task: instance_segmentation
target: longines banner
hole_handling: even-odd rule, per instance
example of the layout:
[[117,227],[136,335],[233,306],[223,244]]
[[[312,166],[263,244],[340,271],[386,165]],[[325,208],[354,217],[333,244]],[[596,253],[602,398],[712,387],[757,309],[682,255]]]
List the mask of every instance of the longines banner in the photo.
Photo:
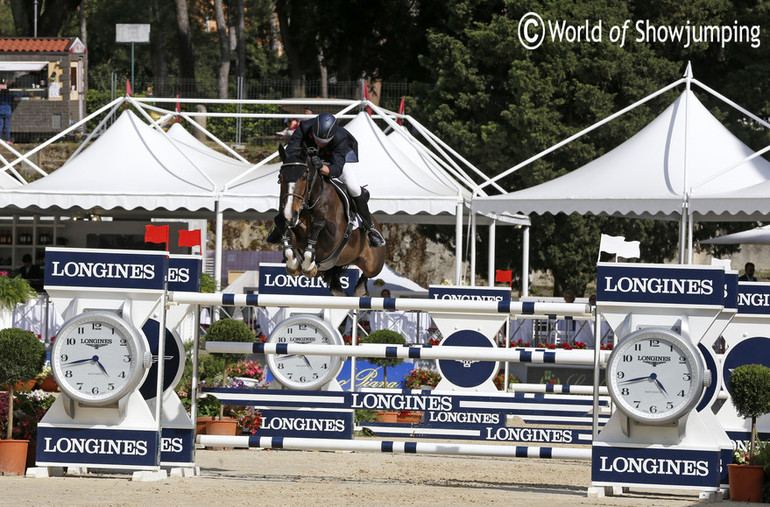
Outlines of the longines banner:
[[[287,274],[285,265],[278,263],[260,263],[259,268],[259,294],[268,294],[299,295],[331,296],[328,286],[319,277],[313,278],[308,278],[302,275],[291,276]],[[353,296],[355,287],[359,277],[359,270],[348,268],[340,279],[341,286],[346,295]]]
[[157,432],[141,430],[123,430],[88,428],[58,428],[39,425],[37,439],[37,464],[53,466],[60,464],[74,464],[108,466],[113,465],[123,467],[152,467],[157,465],[159,440]]
[[168,268],[168,258],[166,252],[155,252],[139,253],[135,251],[119,250],[63,249],[50,247],[46,249],[45,286],[96,288],[163,290],[164,278]]
[[501,287],[477,287],[461,286],[439,285],[429,285],[429,299],[451,300],[472,301],[511,301],[511,292],[509,288]]
[[694,267],[672,267],[619,264],[600,263],[597,267],[597,300],[603,302],[642,303],[722,306],[727,298],[726,294],[725,273],[723,269],[710,269]]

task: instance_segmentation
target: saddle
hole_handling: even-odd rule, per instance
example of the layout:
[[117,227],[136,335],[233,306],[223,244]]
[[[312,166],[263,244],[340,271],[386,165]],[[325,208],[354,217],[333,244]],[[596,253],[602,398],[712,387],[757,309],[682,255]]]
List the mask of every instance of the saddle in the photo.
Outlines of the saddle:
[[331,178],[329,180],[342,201],[344,213],[347,221],[347,227],[340,242],[332,253],[326,258],[318,262],[318,270],[325,271],[334,267],[339,256],[343,249],[347,244],[354,229],[361,225],[361,221],[355,210],[355,205],[350,197],[344,184],[338,180]]

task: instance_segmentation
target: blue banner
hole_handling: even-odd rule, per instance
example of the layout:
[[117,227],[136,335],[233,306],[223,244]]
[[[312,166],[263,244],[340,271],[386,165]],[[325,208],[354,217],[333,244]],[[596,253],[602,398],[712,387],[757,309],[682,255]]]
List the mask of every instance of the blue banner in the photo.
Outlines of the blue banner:
[[168,265],[168,259],[165,252],[152,253],[144,251],[134,252],[115,250],[95,250],[46,248],[45,286],[54,286],[99,288],[163,290],[164,278]]
[[159,451],[159,442],[158,433],[154,431],[87,428],[59,428],[38,426],[36,461],[38,465],[63,465],[68,464],[98,466],[151,467],[158,465]]
[[168,268],[168,290],[172,291],[189,292],[199,292],[202,275],[202,260],[198,257],[184,256],[186,257],[170,256]]
[[679,304],[692,306],[705,305],[722,306],[725,301],[725,272],[721,269],[709,269],[694,267],[637,266],[630,264],[598,264],[597,269],[597,301],[603,302],[670,304]]
[[353,435],[354,423],[352,410],[343,411],[291,410],[279,410],[265,409],[260,411],[262,415],[262,423],[255,435],[262,436],[337,439],[351,439]]
[[737,288],[738,292],[737,297],[738,314],[770,314],[770,284],[747,284],[739,283]]
[[165,465],[170,464],[185,464],[194,463],[194,449],[193,428],[186,429],[178,428],[163,428],[161,442],[161,464]]
[[[330,290],[320,277],[308,278],[303,275],[292,276],[288,275],[284,264],[266,263],[261,263],[259,267],[259,294],[331,296]],[[355,269],[347,269],[340,279],[341,286],[347,296],[353,296],[355,287],[359,278],[359,271]]]
[[720,483],[720,451],[692,450],[680,450],[672,447],[664,448],[643,448],[594,445],[592,449],[592,483],[625,485],[634,484],[657,486],[675,486],[691,488],[716,488]]
[[429,288],[429,299],[453,300],[472,301],[511,301],[511,292],[509,288],[501,287],[475,287],[457,286],[431,285]]

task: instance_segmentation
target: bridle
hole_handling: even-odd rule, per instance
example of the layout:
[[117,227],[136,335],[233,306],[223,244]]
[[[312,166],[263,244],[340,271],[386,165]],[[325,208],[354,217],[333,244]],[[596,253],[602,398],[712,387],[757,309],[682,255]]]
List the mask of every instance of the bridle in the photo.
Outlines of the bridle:
[[[288,198],[292,197],[300,201],[300,205],[297,213],[300,213],[304,210],[313,210],[323,196],[324,182],[319,171],[314,168],[311,169],[311,164],[299,162],[291,162],[283,165],[279,174],[279,179],[284,179],[283,170],[286,166],[289,170],[294,169],[305,168],[303,172],[310,172],[311,176],[305,188],[303,195],[293,192],[288,192],[282,196],[281,209],[285,206]],[[317,181],[320,186],[316,198],[311,204],[310,199]],[[296,181],[300,181],[301,173],[296,176]]]

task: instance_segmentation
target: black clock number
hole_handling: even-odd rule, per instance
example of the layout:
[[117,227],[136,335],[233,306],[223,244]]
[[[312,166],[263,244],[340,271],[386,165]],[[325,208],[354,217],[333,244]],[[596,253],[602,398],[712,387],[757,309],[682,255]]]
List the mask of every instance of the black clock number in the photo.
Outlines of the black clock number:
[[108,383],[108,391],[111,391],[115,389],[115,387],[113,383]]
[[127,344],[127,339],[125,338],[121,338],[119,342],[120,346],[126,346]]
[[667,402],[666,407],[667,410],[673,409],[674,407],[674,406],[673,402]]
[[683,380],[688,381],[692,380],[691,379],[691,373],[688,372],[683,374]]
[[657,413],[658,410],[656,406],[655,405],[651,405],[648,410],[651,413]]
[[639,401],[641,400],[634,400],[633,403],[635,408],[639,408],[641,402]]
[[277,369],[281,370],[285,369],[285,364],[283,363],[279,363],[275,366],[277,366]]
[[305,376],[301,376],[298,381],[303,383],[307,382],[307,380]]
[[131,356],[127,354],[124,356],[123,362],[131,362]]
[[630,394],[630,392],[628,388],[622,388],[621,391],[621,395],[626,396]]
[[649,346],[651,347],[655,347],[655,348],[659,347],[660,343],[661,342],[657,339],[650,339],[649,342]]
[[62,354],[60,355],[60,359],[63,363],[64,362],[68,361],[68,355],[66,354]]
[[77,329],[77,334],[85,334],[85,330],[84,326],[79,326]]
[[679,397],[685,397],[685,392],[686,391],[682,390],[677,393],[678,398]]
[[625,373],[623,371],[619,371],[616,373],[616,377],[619,379],[623,379],[625,377]]
[[308,325],[304,323],[300,323],[299,325],[298,323],[298,328],[300,331],[304,331],[307,330],[308,326]]
[[102,323],[98,322],[92,322],[92,330],[100,331],[102,328]]
[[71,378],[73,374],[72,371],[73,370],[65,370],[64,374],[65,378]]
[[99,388],[95,386],[91,389],[92,394],[99,394]]
[[76,343],[76,339],[74,338],[67,338],[65,343],[67,344],[65,345],[75,345]]
[[641,351],[642,349],[642,345],[639,341],[639,343],[634,344],[634,350],[637,351]]
[[76,384],[78,388],[78,390],[82,390],[83,384],[82,382]]
[[625,354],[627,355],[623,355],[622,358],[623,362],[632,362],[633,360],[633,356],[630,354]]
[[686,364],[687,362],[687,358],[684,356],[680,356],[679,359],[679,364]]
[[117,375],[119,376],[117,377],[121,378],[125,378],[126,376],[126,371],[123,371]]

